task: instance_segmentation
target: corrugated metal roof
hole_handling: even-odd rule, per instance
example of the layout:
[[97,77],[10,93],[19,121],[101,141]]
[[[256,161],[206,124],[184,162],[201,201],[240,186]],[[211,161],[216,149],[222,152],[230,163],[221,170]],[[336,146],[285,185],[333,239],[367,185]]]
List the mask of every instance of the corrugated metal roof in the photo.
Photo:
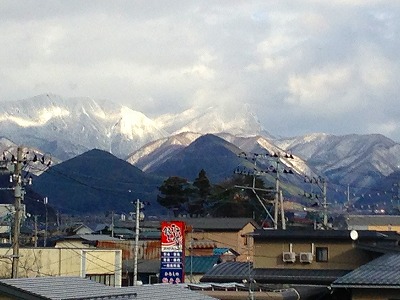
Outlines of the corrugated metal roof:
[[9,294],[13,294],[16,292],[37,297],[37,299],[49,299],[54,300],[63,299],[83,299],[91,297],[95,299],[99,297],[112,296],[119,296],[124,295],[129,297],[125,299],[135,299],[133,292],[131,296],[116,288],[108,286],[86,279],[78,277],[39,277],[35,278],[28,278],[8,279],[0,280],[0,291],[5,291]]
[[218,264],[211,269],[201,278],[200,282],[242,282],[242,280],[248,278],[254,274],[252,267],[252,263],[242,262],[226,262]]
[[350,272],[350,270],[330,269],[285,269],[265,268],[263,269],[254,269],[254,273],[253,277],[257,282],[280,283],[307,284],[330,284],[338,278]]
[[199,292],[189,290],[186,285],[158,284],[153,285],[146,285],[135,287],[126,287],[120,288],[129,291],[135,291],[138,295],[136,299],[145,300],[163,299],[164,300],[188,300],[186,299],[195,300],[211,300],[215,299],[215,298],[202,294]]
[[262,268],[252,269],[252,263],[242,262],[226,262],[216,265],[211,269],[201,278],[200,282],[241,282],[245,279],[252,278],[258,282],[263,283],[287,283],[310,284],[318,283],[325,284],[329,284],[338,278],[350,272],[352,270],[340,270],[318,269],[292,269]]
[[333,282],[332,286],[337,287],[350,287],[354,286],[370,288],[378,286],[381,287],[387,287],[400,289],[400,254],[390,253],[382,256],[366,264],[361,266],[353,271],[344,276],[339,278]]
[[42,300],[78,300],[89,299],[94,300],[107,298],[108,299],[137,299],[146,300],[159,299],[184,300],[188,299],[201,300],[210,300],[214,298],[189,290],[183,285],[147,285],[141,286],[116,288],[104,285],[87,279],[76,277],[39,277],[35,278],[29,278],[7,279],[0,280],[0,293],[12,295],[16,296],[20,299]]

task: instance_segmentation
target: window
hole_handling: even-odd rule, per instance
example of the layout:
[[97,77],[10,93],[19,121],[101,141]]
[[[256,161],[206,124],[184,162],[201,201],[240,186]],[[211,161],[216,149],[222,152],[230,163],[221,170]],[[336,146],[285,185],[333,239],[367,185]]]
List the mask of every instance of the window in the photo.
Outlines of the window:
[[115,276],[110,274],[105,274],[97,275],[87,274],[86,277],[93,281],[104,284],[110,286],[115,286]]
[[319,262],[328,262],[328,248],[326,247],[316,247],[316,261]]

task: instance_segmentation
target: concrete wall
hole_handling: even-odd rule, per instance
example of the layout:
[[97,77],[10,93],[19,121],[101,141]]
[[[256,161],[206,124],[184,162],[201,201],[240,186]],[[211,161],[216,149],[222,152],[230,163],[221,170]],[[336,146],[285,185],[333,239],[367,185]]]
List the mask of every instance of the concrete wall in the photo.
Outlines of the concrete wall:
[[[76,276],[85,277],[89,275],[114,275],[116,286],[121,286],[122,255],[121,250],[76,249],[66,248],[21,248],[20,253],[18,275],[20,277],[55,276]],[[11,278],[12,260],[10,257],[12,250],[7,248],[2,248],[0,251],[0,278]]]
[[[300,269],[304,268],[311,269],[337,269],[352,270],[370,261],[370,258],[366,252],[355,248],[352,242],[341,242],[329,240],[313,242],[295,241],[266,241],[256,242],[255,246],[254,267],[257,268],[291,268]],[[318,247],[328,247],[328,262],[316,262],[315,249]],[[301,263],[299,259],[299,254],[302,252],[309,252],[313,253],[313,259],[312,263]],[[290,252],[288,251],[296,252],[296,262],[292,263],[284,262],[282,256],[283,252]]]

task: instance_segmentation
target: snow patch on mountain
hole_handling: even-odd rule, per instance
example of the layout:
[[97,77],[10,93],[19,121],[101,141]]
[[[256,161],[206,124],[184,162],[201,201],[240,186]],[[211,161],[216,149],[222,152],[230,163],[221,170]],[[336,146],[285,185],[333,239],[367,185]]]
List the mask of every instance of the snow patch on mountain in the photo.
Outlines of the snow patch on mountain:
[[199,107],[194,107],[177,114],[165,114],[155,119],[156,123],[161,127],[172,134],[176,134],[184,132],[196,132],[204,134],[209,133],[222,133],[224,132],[236,135],[247,136],[253,136],[261,133],[263,129],[258,119],[250,110],[248,106],[244,105],[243,107],[221,107],[217,106],[205,108]]
[[127,161],[132,164],[139,168],[143,171],[148,171],[164,162],[175,153],[192,143],[195,140],[202,135],[198,133],[186,132],[165,138],[159,139],[150,143],[149,143],[138,150],[129,155]]
[[[124,159],[127,154],[139,148],[144,144],[167,135],[162,129],[158,128],[154,122],[141,113],[124,106],[104,100],[95,100],[91,98],[63,98],[57,95],[48,94],[18,101],[10,102],[0,108],[0,133],[18,143],[27,143],[31,145],[53,153],[63,159],[72,157],[94,148],[106,150]],[[66,152],[67,145],[74,145],[75,150]]]

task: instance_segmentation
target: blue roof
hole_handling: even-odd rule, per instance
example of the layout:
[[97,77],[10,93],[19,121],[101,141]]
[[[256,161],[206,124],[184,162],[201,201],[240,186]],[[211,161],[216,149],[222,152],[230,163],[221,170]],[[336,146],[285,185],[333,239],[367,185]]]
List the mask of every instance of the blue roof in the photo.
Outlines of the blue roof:
[[214,249],[213,250],[213,255],[222,255],[231,249],[227,248],[216,248]]
[[187,274],[192,273],[199,274],[203,274],[212,269],[214,265],[216,265],[220,257],[216,256],[186,256],[185,259],[185,273]]

